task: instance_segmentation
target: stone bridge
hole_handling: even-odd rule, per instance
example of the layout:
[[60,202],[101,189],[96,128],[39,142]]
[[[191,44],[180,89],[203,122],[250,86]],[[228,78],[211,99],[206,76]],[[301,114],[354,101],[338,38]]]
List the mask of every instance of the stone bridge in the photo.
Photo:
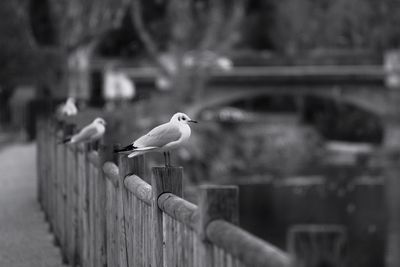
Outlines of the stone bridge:
[[197,113],[206,108],[222,105],[227,105],[238,100],[249,98],[255,98],[266,95],[291,95],[295,96],[310,95],[350,104],[367,111],[380,116],[384,116],[395,113],[400,102],[393,101],[396,94],[400,96],[400,91],[389,89],[385,86],[385,74],[382,66],[296,66],[294,67],[265,67],[261,68],[249,67],[235,68],[231,73],[219,73],[213,76],[205,92],[203,99],[196,104],[191,111]]
[[[400,101],[400,91],[386,86],[387,75],[382,65],[363,65],[347,66],[290,66],[268,67],[236,67],[230,72],[221,72],[213,73],[202,99],[191,108],[191,112],[195,114],[203,110],[214,106],[227,105],[238,100],[268,95],[290,95],[297,96],[308,95],[331,99],[336,101],[350,104],[364,110],[383,117],[394,115],[398,112]],[[155,69],[137,69],[129,68],[125,71],[132,77],[139,88],[154,88]]]

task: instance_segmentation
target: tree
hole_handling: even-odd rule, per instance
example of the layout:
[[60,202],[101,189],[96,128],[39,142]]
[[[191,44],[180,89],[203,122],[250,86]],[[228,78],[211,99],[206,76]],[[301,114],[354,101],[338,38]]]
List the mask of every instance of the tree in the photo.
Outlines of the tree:
[[[161,87],[163,86],[174,89],[174,99],[182,104],[190,102],[201,97],[203,88],[212,68],[216,66],[219,55],[227,53],[239,38],[239,25],[244,14],[244,0],[231,1],[221,0],[210,1],[204,0],[178,0],[147,2],[143,5],[141,0],[132,0],[131,12],[136,30],[148,53],[158,68],[160,76]],[[157,6],[164,11],[162,18],[152,19],[148,11],[151,5]]]
[[[73,0],[7,0],[0,3],[0,12],[2,19],[0,26],[0,35],[2,42],[0,54],[0,59],[3,64],[0,75],[3,82],[20,83],[27,81],[44,80],[52,76],[59,76],[61,70],[68,61],[74,61],[87,62],[94,46],[109,30],[118,26],[130,0],[87,0],[83,1]],[[57,69],[56,74],[53,69]]]
[[294,0],[277,1],[274,5],[275,28],[273,31],[275,35],[274,41],[276,49],[277,48],[293,54],[299,51],[323,48],[365,49],[382,51],[382,50],[395,47],[400,44],[400,30],[397,26],[400,21],[398,14],[400,10],[400,6],[396,0],[384,0],[380,1],[368,0],[355,0],[351,1],[341,0],[334,1]]
[[74,0],[49,0],[52,18],[57,30],[58,44],[60,46],[70,50],[85,44],[96,41],[103,36],[111,29],[118,27],[120,23],[129,2],[129,0],[88,0],[84,1]]
[[27,14],[28,1],[22,0],[6,0],[0,2],[0,15],[2,19],[0,25],[0,61],[2,64],[0,71],[0,82],[2,86],[12,87],[19,84],[33,83],[40,84],[45,82],[46,80],[55,78],[54,69],[57,69],[57,55],[40,50],[36,45],[30,30],[29,21]]

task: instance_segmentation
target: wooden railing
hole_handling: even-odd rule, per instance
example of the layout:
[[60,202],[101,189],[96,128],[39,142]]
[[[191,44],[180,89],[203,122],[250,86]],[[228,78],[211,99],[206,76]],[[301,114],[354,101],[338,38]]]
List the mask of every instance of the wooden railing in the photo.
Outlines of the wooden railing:
[[186,267],[197,266],[261,266],[266,267],[291,266],[291,260],[288,254],[238,227],[238,191],[236,186],[200,186],[198,207],[182,198],[182,167],[156,167],[152,169],[151,179],[145,176],[143,156],[130,159],[124,156],[119,156],[118,165],[106,160],[103,149],[91,150],[92,144],[75,146],[58,144],[63,135],[74,130],[72,125],[52,120],[41,120],[38,124],[38,197],[62,252],[64,260],[72,266],[92,267],[105,266],[178,266]]

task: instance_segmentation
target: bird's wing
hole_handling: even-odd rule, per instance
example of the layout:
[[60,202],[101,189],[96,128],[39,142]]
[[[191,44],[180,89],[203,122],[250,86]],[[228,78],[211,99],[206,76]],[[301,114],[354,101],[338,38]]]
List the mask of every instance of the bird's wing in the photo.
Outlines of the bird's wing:
[[66,108],[65,104],[62,104],[58,106],[57,109],[57,113],[61,115],[65,114],[66,112]]
[[78,113],[77,106],[76,108],[75,104],[68,102],[65,106],[65,110],[66,114],[70,116],[72,115],[76,115]]
[[67,104],[62,104],[58,107],[57,112],[59,115],[72,116],[77,114],[78,112],[78,111],[75,105],[71,103],[65,103]]
[[181,133],[178,126],[175,125],[170,123],[166,123],[161,125],[160,125],[151,130],[149,133],[143,136],[136,140],[133,144],[134,146],[139,148],[144,147],[162,147],[167,144],[171,142],[176,141],[181,137]]
[[76,105],[72,103],[70,107],[70,110],[74,115],[78,113],[78,110]]
[[71,142],[75,143],[78,142],[85,141],[89,141],[91,137],[98,133],[96,126],[92,124],[90,124],[82,129],[79,133],[75,134],[71,139]]

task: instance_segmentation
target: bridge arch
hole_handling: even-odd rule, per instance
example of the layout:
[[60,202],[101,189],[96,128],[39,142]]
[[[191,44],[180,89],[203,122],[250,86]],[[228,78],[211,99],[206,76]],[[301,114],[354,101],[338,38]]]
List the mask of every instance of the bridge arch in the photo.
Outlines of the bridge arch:
[[350,105],[374,115],[382,116],[388,112],[387,99],[381,89],[377,94],[370,90],[367,91],[363,90],[356,90],[356,93],[351,90],[347,90],[340,87],[331,86],[330,88],[319,89],[311,88],[278,88],[270,87],[249,89],[223,90],[218,90],[218,89],[207,95],[200,101],[199,101],[190,109],[190,113],[194,116],[198,115],[203,110],[210,108],[229,104],[239,100],[250,99],[265,96],[279,95],[298,96],[313,96],[325,99],[327,99]]

